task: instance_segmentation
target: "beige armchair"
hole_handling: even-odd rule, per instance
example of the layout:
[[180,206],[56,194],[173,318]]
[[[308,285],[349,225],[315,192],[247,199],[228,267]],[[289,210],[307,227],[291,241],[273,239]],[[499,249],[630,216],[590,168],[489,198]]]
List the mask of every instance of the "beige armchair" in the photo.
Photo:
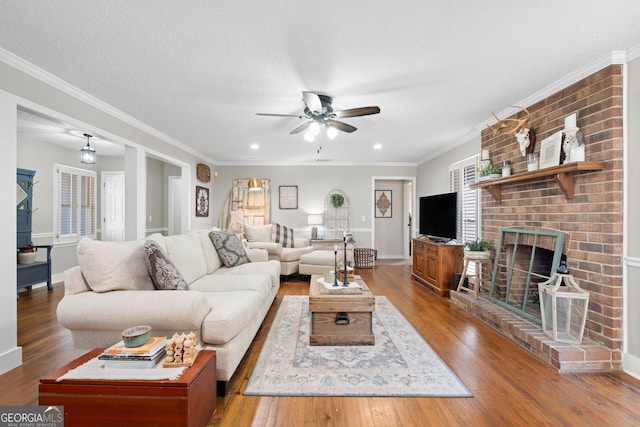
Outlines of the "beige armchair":
[[307,239],[303,238],[294,238],[292,229],[280,226],[280,230],[286,229],[284,233],[277,233],[278,224],[269,224],[257,226],[244,225],[244,234],[249,248],[267,250],[269,259],[279,261],[281,266],[281,275],[287,276],[298,273],[299,263],[301,256],[314,250]]

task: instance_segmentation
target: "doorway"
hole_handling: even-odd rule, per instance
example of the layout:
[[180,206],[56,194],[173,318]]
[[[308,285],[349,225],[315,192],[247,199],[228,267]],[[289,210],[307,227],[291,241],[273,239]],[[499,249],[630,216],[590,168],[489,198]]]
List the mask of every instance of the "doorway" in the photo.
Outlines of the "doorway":
[[[373,246],[378,252],[378,259],[411,260],[411,239],[414,235],[413,224],[413,214],[415,203],[415,177],[373,177],[372,188],[372,234],[371,239]],[[390,199],[384,203],[389,203],[389,208],[384,214],[377,209],[376,195]]]

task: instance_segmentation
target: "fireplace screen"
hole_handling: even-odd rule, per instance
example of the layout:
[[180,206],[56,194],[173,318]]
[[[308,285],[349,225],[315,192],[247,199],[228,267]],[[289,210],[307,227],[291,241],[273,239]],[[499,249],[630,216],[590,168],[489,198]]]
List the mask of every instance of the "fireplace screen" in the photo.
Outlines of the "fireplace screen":
[[532,321],[541,324],[540,303],[537,284],[548,279],[558,267],[561,259],[564,242],[564,233],[545,230],[531,230],[512,228],[501,228],[496,251],[489,296],[489,300],[513,311]]

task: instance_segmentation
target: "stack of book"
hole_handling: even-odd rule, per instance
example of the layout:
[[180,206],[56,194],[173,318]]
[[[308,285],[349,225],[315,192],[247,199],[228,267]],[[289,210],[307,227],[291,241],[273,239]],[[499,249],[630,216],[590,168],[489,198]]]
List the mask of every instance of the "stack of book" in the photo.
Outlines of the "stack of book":
[[144,345],[137,347],[125,347],[123,340],[107,348],[97,359],[105,361],[105,367],[112,368],[153,368],[165,357],[165,352],[166,337],[151,337]]

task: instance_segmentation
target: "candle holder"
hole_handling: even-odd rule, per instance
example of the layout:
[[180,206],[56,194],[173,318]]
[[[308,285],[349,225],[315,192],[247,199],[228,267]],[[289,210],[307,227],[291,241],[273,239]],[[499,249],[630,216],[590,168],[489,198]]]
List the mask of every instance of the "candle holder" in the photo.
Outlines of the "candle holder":
[[337,280],[337,245],[335,245],[334,248],[334,283],[333,285],[334,287],[338,287],[339,286]]
[[343,238],[344,242],[344,263],[343,261],[344,267],[344,276],[343,287],[348,287],[349,285],[348,279],[347,264],[347,240],[346,233]]

